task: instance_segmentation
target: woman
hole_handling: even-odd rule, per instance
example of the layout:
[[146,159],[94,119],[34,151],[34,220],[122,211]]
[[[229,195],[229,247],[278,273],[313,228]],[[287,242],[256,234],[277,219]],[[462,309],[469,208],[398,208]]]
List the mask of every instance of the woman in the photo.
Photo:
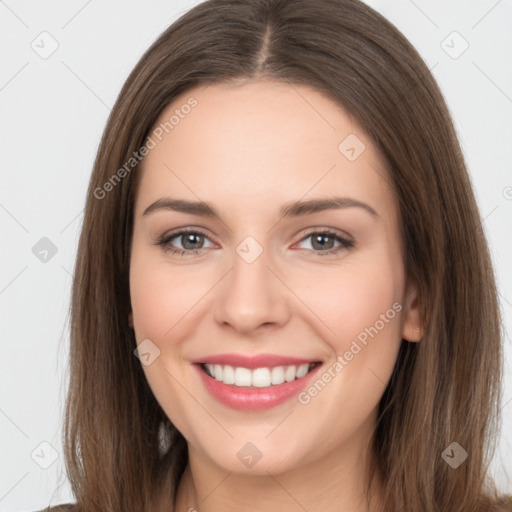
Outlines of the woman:
[[108,121],[91,177],[73,285],[70,386],[66,405],[65,456],[77,511],[236,510],[511,511],[510,501],[499,497],[485,474],[497,418],[502,357],[499,310],[493,273],[474,195],[446,104],[433,77],[411,44],[383,16],[356,0],[210,0],[192,9],[165,31],[141,59],[126,82]]

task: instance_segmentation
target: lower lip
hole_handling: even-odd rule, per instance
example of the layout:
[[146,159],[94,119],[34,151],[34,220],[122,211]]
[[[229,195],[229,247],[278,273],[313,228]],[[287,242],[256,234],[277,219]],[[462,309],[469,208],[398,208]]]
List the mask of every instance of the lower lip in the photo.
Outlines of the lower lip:
[[243,410],[263,410],[275,407],[285,402],[302,391],[312,377],[320,369],[322,365],[318,365],[303,377],[278,385],[274,385],[264,388],[259,388],[239,387],[232,385],[227,385],[207,375],[203,370],[199,364],[194,364],[198,371],[205,387],[213,397],[223,404],[234,409]]

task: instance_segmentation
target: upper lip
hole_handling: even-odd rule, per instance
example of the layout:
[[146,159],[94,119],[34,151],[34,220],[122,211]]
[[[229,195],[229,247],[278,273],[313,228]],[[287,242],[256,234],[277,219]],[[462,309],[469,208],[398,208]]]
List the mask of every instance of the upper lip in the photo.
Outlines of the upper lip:
[[202,357],[191,362],[198,364],[212,364],[229,365],[235,367],[241,367],[251,369],[266,367],[282,366],[299,365],[309,363],[319,362],[318,360],[312,359],[308,359],[272,354],[261,354],[250,356],[233,353],[231,354],[219,354]]

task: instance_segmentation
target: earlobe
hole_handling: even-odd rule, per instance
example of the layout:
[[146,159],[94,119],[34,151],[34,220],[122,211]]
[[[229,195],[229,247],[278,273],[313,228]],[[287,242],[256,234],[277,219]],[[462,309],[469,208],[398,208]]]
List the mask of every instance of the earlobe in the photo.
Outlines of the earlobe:
[[418,342],[423,338],[424,330],[421,324],[420,303],[417,288],[415,285],[410,284],[408,287],[403,306],[402,321],[402,326],[401,337],[406,340],[412,342]]

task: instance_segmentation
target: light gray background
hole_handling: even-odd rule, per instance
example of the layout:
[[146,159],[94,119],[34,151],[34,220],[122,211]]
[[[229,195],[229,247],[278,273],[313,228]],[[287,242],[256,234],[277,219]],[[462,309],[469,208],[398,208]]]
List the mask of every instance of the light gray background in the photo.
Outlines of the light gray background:
[[[63,464],[60,432],[65,392],[68,334],[67,312],[73,268],[86,190],[96,149],[109,112],[126,77],[144,51],[167,26],[199,1],[55,1],[51,2],[0,0],[0,225],[1,229],[0,292],[1,343],[0,372],[0,511],[31,511],[72,499]],[[395,24],[418,49],[442,88],[454,118],[473,181],[496,268],[506,333],[506,381],[502,409],[504,418],[503,431],[492,468],[502,488],[512,493],[512,359],[511,340],[512,298],[512,246],[510,232],[512,210],[512,0],[435,1],[414,0],[367,1]],[[48,237],[59,251],[44,264],[31,250],[42,237]],[[30,45],[42,52],[51,49],[52,38],[59,44],[57,50],[45,60]],[[469,48],[457,58],[467,43]]]

